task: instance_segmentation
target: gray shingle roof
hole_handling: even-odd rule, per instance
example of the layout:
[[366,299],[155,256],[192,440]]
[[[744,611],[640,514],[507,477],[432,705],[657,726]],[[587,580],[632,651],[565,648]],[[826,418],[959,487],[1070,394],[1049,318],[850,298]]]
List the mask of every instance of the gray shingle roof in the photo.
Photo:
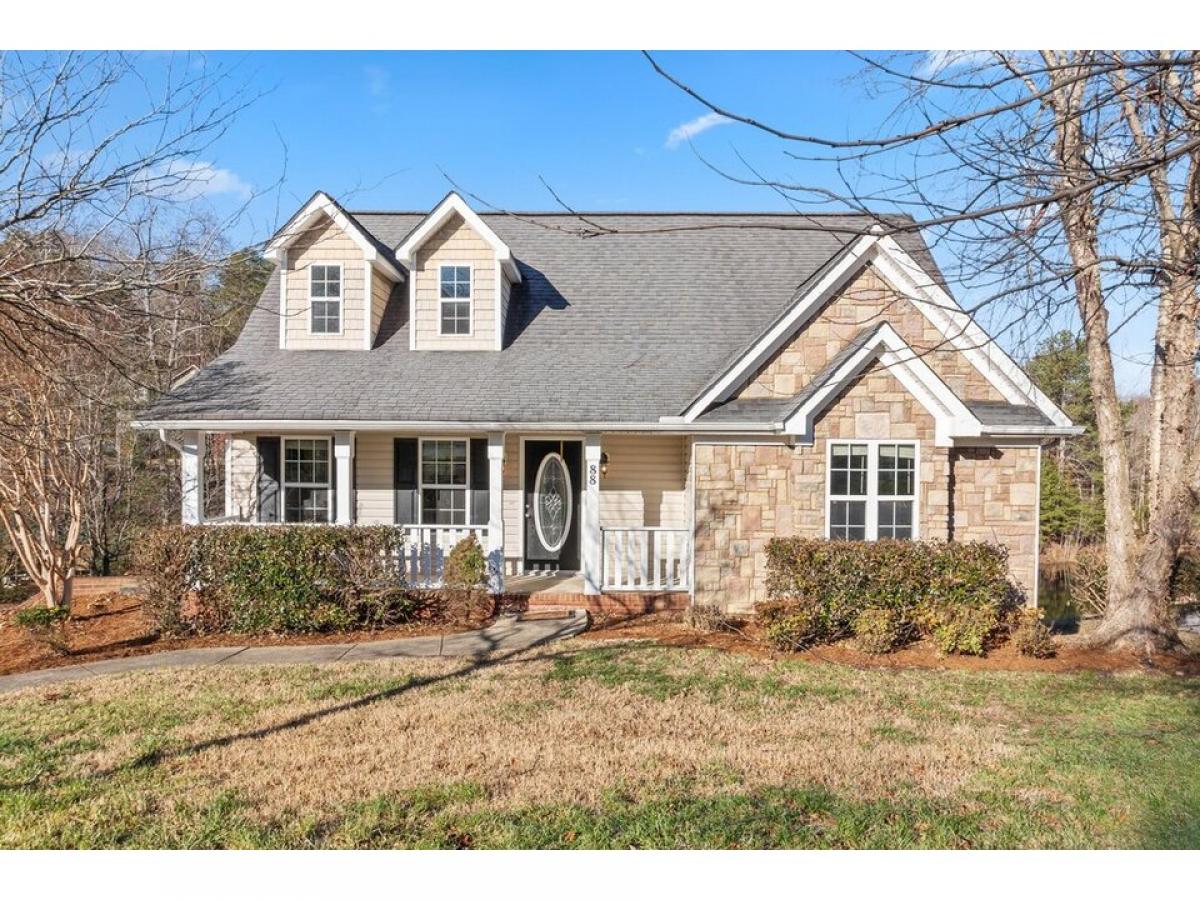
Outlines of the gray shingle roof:
[[[743,214],[586,214],[587,221],[620,233],[578,237],[579,219],[568,214],[484,214],[485,221],[511,247],[524,281],[514,288],[504,351],[410,351],[404,291],[393,291],[373,351],[278,350],[278,278],[273,276],[234,347],[142,414],[142,421],[248,419],[479,422],[651,422],[680,413],[701,387],[788,306],[806,280],[874,221],[870,217]],[[396,248],[425,214],[360,212],[352,215],[384,248]],[[918,235],[902,233],[897,240],[933,274],[937,268]]]
[[1010,404],[1002,401],[975,401],[964,403],[967,407],[985,427],[1023,426],[1032,426],[1036,427],[1053,426],[1053,422],[1034,406]]

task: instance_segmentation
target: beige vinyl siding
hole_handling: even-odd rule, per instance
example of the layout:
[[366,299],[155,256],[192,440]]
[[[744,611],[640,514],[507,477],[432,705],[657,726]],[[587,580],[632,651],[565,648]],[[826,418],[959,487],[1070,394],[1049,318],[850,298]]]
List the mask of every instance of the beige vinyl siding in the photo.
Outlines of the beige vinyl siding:
[[258,472],[257,433],[236,433],[230,435],[229,468],[228,482],[231,504],[230,514],[243,521],[254,521],[256,517],[256,492]]
[[393,282],[378,271],[373,271],[372,276],[372,297],[371,320],[372,335],[377,337],[386,306],[394,286]]
[[[631,526],[657,526],[687,528],[689,523],[687,486],[689,451],[685,438],[671,435],[630,435],[613,434],[601,436],[601,448],[609,457],[609,474],[600,481],[600,515],[602,527]],[[519,570],[522,560],[524,522],[524,492],[522,481],[521,436],[509,433],[505,439],[503,478],[503,496],[506,569],[510,574]]]
[[[442,228],[428,238],[417,254],[414,276],[416,280],[416,298],[413,324],[416,350],[495,350],[496,306],[495,253],[487,242],[473,231],[459,215],[453,215]],[[469,335],[439,335],[440,315],[440,277],[439,266],[444,265],[472,266],[472,329]]]
[[[364,289],[364,253],[330,218],[323,217],[307,230],[288,248],[287,296],[286,349],[323,349],[362,350],[364,345],[365,310]],[[332,264],[342,265],[342,333],[338,335],[310,335],[309,267],[314,264]],[[386,281],[377,272],[372,280]]]
[[389,433],[361,432],[356,435],[355,462],[356,521],[361,524],[394,524],[393,451],[393,442],[395,435]]
[[688,522],[684,439],[676,436],[614,435],[604,435],[601,441],[602,449],[609,457],[608,474],[600,480],[600,523],[602,527],[637,526],[687,527]]

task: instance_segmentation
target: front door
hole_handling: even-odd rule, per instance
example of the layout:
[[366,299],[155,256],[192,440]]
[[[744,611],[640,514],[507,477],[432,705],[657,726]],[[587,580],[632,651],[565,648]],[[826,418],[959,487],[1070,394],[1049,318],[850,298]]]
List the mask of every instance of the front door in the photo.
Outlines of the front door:
[[524,447],[525,571],[577,571],[580,567],[580,541],[579,512],[582,466],[582,441],[540,440],[526,440]]

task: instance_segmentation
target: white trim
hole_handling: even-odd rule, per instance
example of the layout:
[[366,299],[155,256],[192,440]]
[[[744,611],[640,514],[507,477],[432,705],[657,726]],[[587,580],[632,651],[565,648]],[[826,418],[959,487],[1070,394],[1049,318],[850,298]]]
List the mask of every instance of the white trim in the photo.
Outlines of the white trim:
[[482,219],[457,193],[452,191],[435,207],[417,227],[396,249],[397,259],[411,270],[415,267],[416,251],[455,213],[461,216],[470,228],[490,245],[496,254],[497,260],[504,268],[513,282],[518,283],[522,280],[519,270],[515,263],[510,249]]
[[[288,487],[326,489],[329,494],[334,494],[334,469],[336,462],[332,436],[316,434],[290,434],[280,436],[280,471],[279,475],[280,495],[280,515],[279,522],[283,524],[306,524],[302,522],[291,523],[287,519],[287,497],[286,492]],[[324,484],[317,482],[287,482],[287,441],[324,441],[328,447],[327,466],[327,480]],[[327,522],[333,523],[336,518],[336,496],[330,496],[327,504],[328,512]]]
[[375,244],[363,229],[347,216],[325,192],[317,192],[313,197],[267,245],[264,256],[277,261],[290,245],[308,230],[314,220],[323,215],[332,220],[362,251],[365,259],[396,281],[401,280],[401,273],[387,260],[379,254]]
[[1043,448],[1040,443],[1037,447],[1035,499],[1036,503],[1035,514],[1033,518],[1034,540],[1034,566],[1032,588],[1032,608],[1039,609],[1040,597],[1040,551],[1041,547],[1040,530],[1040,525],[1042,490],[1042,462]]
[[976,437],[982,433],[982,424],[920,357],[915,354],[890,324],[884,322],[867,342],[837,368],[819,389],[788,417],[783,426],[786,433],[799,435],[807,443],[812,443],[817,416],[855,379],[877,358],[904,387],[935,419],[937,446],[950,446],[956,437]]
[[494,421],[462,422],[430,420],[262,419],[234,419],[188,420],[134,421],[130,427],[146,430],[184,430],[196,428],[212,431],[222,430],[275,432],[293,429],[345,429],[363,431],[400,431],[462,434],[493,430],[515,431],[520,430],[553,434],[570,432],[574,441],[585,431],[625,432],[701,433],[731,435],[764,435],[778,432],[776,426],[770,423],[732,427],[727,423],[686,423],[674,420],[668,422],[604,421],[590,422],[536,421],[526,422]]
[[895,290],[911,302],[982,375],[1011,403],[1032,403],[1057,426],[1070,427],[1070,420],[1029,378],[1020,368],[928,274],[889,236],[867,235],[859,238],[829,270],[823,274],[755,344],[723,373],[684,411],[683,418],[691,422],[716,403],[729,399],[751,374],[790,338],[800,331],[824,304],[868,263],[874,264],[879,275]]
[[[573,487],[567,465],[561,454],[557,452],[552,452],[544,456],[534,477],[533,498],[533,515],[535,531],[544,549],[551,553],[558,553],[565,547],[574,513]],[[546,539],[542,524],[538,499],[541,493],[539,489],[547,465],[551,460],[555,460],[565,475],[568,489],[567,496],[566,526],[560,539],[554,547]],[[581,485],[582,490],[587,485]]]
[[505,434],[501,432],[488,432],[487,437],[487,451],[489,502],[488,534],[489,588],[492,594],[503,594],[505,571],[504,498],[503,476],[505,441]]
[[826,439],[825,458],[825,470],[824,537],[831,540],[831,502],[832,448],[835,444],[867,446],[867,495],[839,495],[838,500],[862,500],[866,502],[865,525],[865,541],[878,541],[878,505],[880,498],[878,491],[878,449],[880,445],[905,445],[914,447],[913,493],[911,497],[898,495],[891,498],[902,501],[911,499],[913,504],[911,541],[920,540],[921,449],[919,440],[886,438],[882,439],[837,438],[831,437]]
[[[470,437],[454,436],[439,436],[429,437],[419,436],[418,440],[417,507],[416,511],[417,523],[412,523],[425,527],[473,527],[470,522],[472,512],[471,481],[471,464]],[[465,482],[461,487],[454,484],[440,484],[426,483],[424,479],[424,445],[428,442],[455,442],[464,444],[466,467]],[[464,523],[423,523],[424,508],[423,493],[426,488],[433,490],[462,490],[464,497]]]
[[503,349],[503,338],[505,321],[507,317],[507,310],[503,307],[504,281],[505,276],[498,258],[494,264],[494,298],[495,348],[498,352]]
[[363,349],[368,352],[372,349],[374,337],[373,302],[373,268],[370,263],[364,263],[364,334]]
[[[475,288],[475,279],[474,264],[470,262],[461,263],[457,262],[443,262],[439,261],[436,265],[437,271],[436,285],[437,307],[437,337],[447,337],[451,338],[470,337],[474,336]],[[442,332],[442,304],[448,302],[462,302],[463,298],[456,297],[448,298],[441,296],[442,272],[446,268],[467,268],[469,272],[469,279],[468,283],[470,292],[466,299],[469,307],[467,332]],[[458,284],[456,275],[454,284]]]
[[287,305],[288,269],[288,256],[287,249],[282,249],[279,255],[279,272],[280,276],[279,295],[279,349],[286,349],[287,325],[289,315]]
[[408,276],[407,292],[408,296],[408,315],[409,347],[410,351],[416,350],[416,325],[415,321],[416,311],[416,282],[417,280],[415,270],[410,270]]
[[[308,335],[316,338],[341,336],[345,335],[345,271],[342,263],[315,262],[307,265],[303,270],[306,274],[308,287],[308,314],[307,319]],[[326,269],[337,268],[338,274],[339,294],[337,298],[321,297],[314,297],[312,290],[312,270],[319,266]],[[312,329],[314,316],[313,305],[314,301],[328,302],[332,299],[336,299],[338,306],[338,330],[333,332],[326,331],[317,332]]]

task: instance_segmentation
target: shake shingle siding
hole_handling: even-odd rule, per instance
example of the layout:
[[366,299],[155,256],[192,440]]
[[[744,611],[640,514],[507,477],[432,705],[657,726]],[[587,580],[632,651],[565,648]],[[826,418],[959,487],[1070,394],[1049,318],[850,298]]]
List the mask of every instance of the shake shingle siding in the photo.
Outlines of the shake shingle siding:
[[[588,220],[620,233],[581,238],[574,232],[584,225],[571,215],[484,215],[484,219],[511,248],[524,281],[512,287],[503,352],[409,350],[406,288],[392,290],[372,351],[278,350],[278,277],[273,277],[233,348],[143,414],[145,421],[214,419],[551,422],[647,422],[679,414],[700,389],[793,301],[804,283],[872,220],[854,216],[728,215],[589,215]],[[382,244],[393,249],[421,221],[421,214],[357,213],[354,218]],[[937,272],[919,236],[901,235],[900,243],[931,271]]]

